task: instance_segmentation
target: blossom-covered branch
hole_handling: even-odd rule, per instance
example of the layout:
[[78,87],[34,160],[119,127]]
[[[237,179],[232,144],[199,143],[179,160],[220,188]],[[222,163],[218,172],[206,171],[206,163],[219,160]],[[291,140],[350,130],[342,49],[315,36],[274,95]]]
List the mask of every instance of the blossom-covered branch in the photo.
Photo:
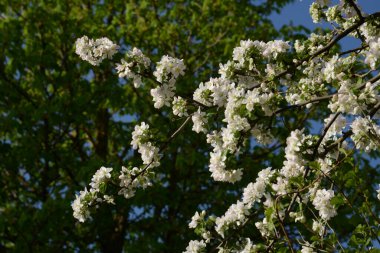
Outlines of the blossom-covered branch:
[[[380,68],[380,12],[366,16],[352,0],[343,0],[337,5],[331,5],[329,0],[317,0],[311,5],[310,12],[315,22],[325,19],[336,27],[333,31],[322,34],[312,33],[308,39],[291,42],[279,40],[265,42],[261,41],[244,40],[233,50],[231,60],[219,66],[219,76],[203,81],[194,91],[191,99],[185,94],[179,94],[177,90],[178,80],[185,77],[185,60],[165,55],[155,64],[137,48],[133,48],[116,67],[119,77],[131,79],[136,89],[149,83],[155,85],[150,91],[154,108],[173,111],[171,117],[186,119],[159,149],[157,137],[144,121],[135,127],[132,137],[132,146],[141,156],[144,167],[123,168],[120,174],[119,194],[130,199],[135,193],[135,189],[150,186],[154,173],[152,168],[159,167],[162,154],[173,138],[192,120],[193,124],[192,130],[205,138],[211,149],[208,155],[210,176],[217,183],[232,183],[238,186],[247,171],[252,171],[251,167],[245,168],[240,162],[243,154],[250,154],[255,146],[267,147],[274,143],[282,143],[278,133],[286,132],[287,136],[284,150],[275,155],[283,155],[283,165],[269,166],[259,171],[241,191],[243,196],[227,208],[224,214],[217,216],[204,210],[195,213],[189,225],[200,236],[199,240],[191,240],[185,252],[203,252],[211,249],[220,252],[238,252],[277,251],[286,246],[289,251],[314,252],[318,249],[330,252],[343,245],[334,235],[333,220],[338,216],[342,205],[348,201],[347,194],[336,184],[338,168],[350,167],[356,169],[351,160],[359,151],[374,152],[380,148],[380,128],[378,122],[380,103],[380,75],[373,76]],[[103,168],[93,176],[90,191],[82,191],[73,204],[74,216],[83,222],[89,215],[87,207],[97,202],[113,202],[111,197],[102,192],[101,185],[111,181],[110,169]],[[77,53],[85,60],[96,66],[105,56],[111,57],[116,46],[108,41],[102,50],[92,46],[94,42],[85,37],[77,41]],[[312,111],[327,116],[319,123],[324,126],[318,134],[312,134],[307,127],[299,127],[300,118],[297,112],[308,113]],[[358,37],[364,42],[360,47],[343,52],[339,52],[338,42],[347,36]],[[250,224],[256,235],[261,237],[253,242],[253,238],[244,231]],[[286,129],[285,118],[295,123]],[[364,220],[371,232],[374,239],[373,227]]]

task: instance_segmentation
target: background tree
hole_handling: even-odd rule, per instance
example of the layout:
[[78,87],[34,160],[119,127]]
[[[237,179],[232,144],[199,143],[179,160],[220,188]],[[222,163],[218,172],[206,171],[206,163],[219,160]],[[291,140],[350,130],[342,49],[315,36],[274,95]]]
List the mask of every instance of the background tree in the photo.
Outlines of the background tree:
[[[177,252],[183,250],[192,234],[187,228],[187,222],[199,205],[213,205],[215,212],[223,212],[226,205],[234,201],[237,188],[203,179],[209,176],[206,165],[209,159],[204,155],[208,148],[203,141],[198,139],[189,126],[167,148],[167,156],[163,159],[159,175],[159,182],[145,192],[128,201],[119,199],[115,206],[102,206],[96,213],[93,221],[85,224],[74,223],[70,204],[75,193],[84,187],[93,173],[102,165],[118,168],[129,163],[136,163],[140,158],[130,147],[131,133],[136,121],[143,120],[158,129],[164,139],[183,122],[168,120],[171,112],[155,110],[148,91],[155,84],[150,80],[140,89],[136,89],[127,81],[117,78],[112,67],[107,62],[98,67],[79,62],[72,45],[77,38],[85,34],[92,37],[108,36],[126,51],[132,46],[140,47],[156,63],[164,53],[184,60],[187,68],[178,91],[184,97],[189,96],[197,85],[216,73],[219,63],[227,60],[234,46],[242,39],[253,38],[267,41],[279,35],[267,18],[270,12],[279,10],[287,1],[99,1],[71,1],[7,1],[0,4],[0,65],[1,113],[0,128],[1,192],[0,247],[2,251],[29,252],[72,251],[85,251],[121,252],[123,248],[128,252]],[[267,159],[258,152],[245,163]],[[248,173],[255,175],[260,166]],[[226,189],[231,189],[229,194],[225,195]]]

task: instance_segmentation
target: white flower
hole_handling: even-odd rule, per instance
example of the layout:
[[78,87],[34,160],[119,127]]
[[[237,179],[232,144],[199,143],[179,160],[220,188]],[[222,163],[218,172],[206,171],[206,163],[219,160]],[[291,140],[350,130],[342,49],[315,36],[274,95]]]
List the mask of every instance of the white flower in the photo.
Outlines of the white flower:
[[305,49],[305,45],[299,40],[296,40],[294,46],[295,49],[298,54],[299,54],[303,53]]
[[[244,40],[240,41],[240,46],[233,49],[233,60],[238,62],[238,67],[244,67],[245,64],[250,63],[252,49],[255,47],[255,42],[254,42],[250,40]],[[251,67],[248,68],[251,69]]]
[[172,99],[175,93],[174,92],[175,89],[173,85],[168,84],[164,84],[161,86],[159,86],[155,88],[150,90],[151,95],[153,98],[154,103],[154,107],[158,109],[164,106],[164,105],[169,106],[170,106],[171,99]]
[[248,238],[246,238],[246,243],[244,247],[241,251],[238,252],[241,253],[251,253],[258,252],[257,246],[251,243],[253,242]]
[[321,189],[323,190],[317,190],[317,191],[314,198],[312,204],[313,202],[314,207],[319,211],[319,214],[322,219],[326,221],[330,219],[335,216],[336,216],[337,213],[335,207],[331,204],[331,200],[334,196],[334,192],[335,191],[331,190]]
[[148,57],[143,54],[141,50],[135,47],[131,50],[133,51],[129,51],[127,54],[128,57],[133,59],[136,62],[140,64],[146,68],[150,67],[151,61]]
[[212,236],[210,231],[205,231],[207,232],[202,233],[202,238],[206,241],[204,242],[209,243],[212,238]]
[[199,107],[198,109],[192,116],[193,126],[192,130],[198,133],[202,132],[206,133],[207,130],[206,130],[205,126],[207,123],[206,113],[202,112]]
[[270,41],[266,43],[265,49],[262,54],[263,54],[263,56],[268,58],[273,57],[275,60],[279,54],[285,52],[290,48],[289,43],[281,40],[273,40],[275,41]]
[[318,235],[322,237],[324,232],[325,226],[320,222],[316,220],[313,220],[312,231],[313,229],[313,231],[318,233]]
[[271,133],[267,130],[265,130],[265,126],[261,125],[262,124],[258,124],[254,126],[251,131],[252,135],[256,140],[259,143],[263,145],[268,145],[273,142],[274,138]]
[[223,148],[230,151],[231,153],[235,151],[236,151],[237,147],[238,137],[237,139],[237,135],[234,134],[238,131],[234,131],[234,130],[229,124],[227,128],[225,128],[223,127],[221,131],[222,131],[221,133],[223,144]]
[[257,89],[253,89],[255,90],[251,90],[247,91],[246,97],[244,102],[248,111],[252,111],[254,108],[255,104],[259,104],[260,102],[260,100],[259,95],[260,97],[259,90]]
[[300,152],[300,148],[302,144],[305,137],[303,133],[303,131],[297,130],[291,132],[291,134],[287,139],[286,144],[287,142],[287,145],[285,149],[285,156],[286,160],[284,161],[284,165],[280,172],[284,177],[288,178],[300,176],[304,171],[304,166],[305,162],[302,158]]
[[173,110],[173,114],[178,116],[180,117],[184,116],[188,116],[187,109],[186,104],[187,106],[186,100],[185,100],[181,97],[177,96],[179,97],[174,97],[174,99],[172,103],[173,104],[172,108]]
[[76,198],[72,204],[73,214],[74,218],[78,219],[81,222],[83,222],[90,217],[89,206],[88,206],[91,201],[93,200],[92,195],[92,194],[85,189],[84,191],[80,191],[79,195],[76,196]]
[[114,169],[111,168],[101,167],[100,169],[96,171],[96,172],[93,176],[90,184],[91,186],[90,192],[98,192],[100,184],[105,182],[112,177],[111,176],[110,172]]
[[295,223],[296,222],[299,222],[304,223],[306,220],[305,216],[303,215],[302,211],[300,212],[290,212],[289,215],[290,217],[294,218]]
[[147,141],[147,138],[149,138],[149,134],[148,129],[149,129],[149,125],[144,122],[142,122],[141,125],[136,125],[134,130],[132,133],[132,142],[131,142],[133,149],[138,149],[139,146],[146,141]]
[[184,71],[186,68],[183,62],[183,60],[177,59],[166,55],[161,58],[161,60],[157,63],[157,67],[156,70],[153,74],[156,78],[157,81],[161,83],[165,82],[169,82],[169,84],[174,85],[175,81],[179,76],[180,75],[184,76]]
[[312,245],[308,242],[306,242],[305,245],[302,245],[301,253],[313,253],[315,252],[311,246]]
[[160,165],[159,159],[160,161],[159,148],[155,146],[150,142],[146,142],[148,143],[141,144],[139,150],[138,150],[141,155],[143,162],[143,164],[148,165],[151,167],[156,167]]
[[191,240],[189,243],[189,244],[186,249],[187,250],[182,253],[198,253],[202,251],[206,246],[205,242],[203,240],[199,241],[195,240]]
[[209,82],[207,84],[209,88],[209,89],[212,93],[211,95],[213,99],[213,105],[220,107],[222,107],[226,105],[227,101],[227,97],[229,92],[234,86],[234,84],[229,82],[227,79],[223,78],[211,78]]
[[119,177],[120,181],[120,185],[119,185],[121,188],[118,194],[123,196],[127,199],[133,197],[135,194],[136,188],[142,188],[144,189],[152,185],[151,181],[151,177],[155,175],[153,173],[149,171],[148,167],[145,172],[141,169],[136,167],[129,169],[123,166],[122,169],[121,173]]
[[207,134],[207,143],[211,144],[214,148],[218,148],[222,146],[223,144],[222,140],[221,135],[220,133],[214,130],[212,133]]
[[272,232],[269,225],[270,225],[267,220],[267,218],[264,218],[262,222],[256,222],[255,225],[256,227],[260,232],[263,237],[267,237],[271,235]]
[[210,92],[212,92],[208,89],[210,88],[207,84],[209,83],[203,84],[205,83],[200,83],[199,87],[194,91],[193,96],[194,101],[198,102],[206,106],[211,106],[212,104],[212,102],[210,100]]
[[337,94],[333,96],[328,106],[331,111],[334,112],[339,112],[353,114],[360,114],[363,110],[363,108],[358,103],[358,97],[351,91],[355,88],[353,84],[348,80],[345,80],[340,82],[340,87]]
[[324,77],[327,82],[331,82],[331,81],[336,79],[338,74],[336,70],[337,70],[337,66],[339,59],[339,55],[337,54],[331,58],[329,62],[326,63],[324,68],[322,70]]
[[287,188],[289,184],[289,180],[283,177],[277,177],[277,182],[272,184],[272,187],[274,191],[278,194],[286,194],[287,192]]
[[264,169],[258,173],[258,178],[257,178],[255,183],[249,183],[243,192],[243,201],[246,205],[251,206],[256,202],[260,202],[260,200],[264,194],[265,192],[266,185],[270,184],[270,180],[274,173],[274,171],[272,171],[270,167],[265,169]]
[[141,155],[143,162],[145,165],[149,165],[149,167],[156,167],[160,165],[160,161],[159,148],[155,146],[149,141],[150,137],[149,126],[143,122],[142,122],[140,126],[138,125],[135,126],[135,129],[132,133],[132,142],[131,142],[133,149],[138,149],[138,151]]
[[314,23],[318,23],[321,19],[322,18],[323,12],[320,5],[318,3],[314,2],[310,7],[309,11],[311,16]]
[[198,102],[204,105],[209,106],[216,105],[214,106],[223,107],[227,103],[227,99],[229,91],[234,87],[234,84],[224,78],[211,78],[208,82],[204,83],[200,83],[199,87],[195,91],[193,95],[193,99]]
[[219,66],[219,70],[218,72],[221,76],[221,78],[227,78],[231,77],[236,66],[234,62],[233,61],[229,61],[225,64],[220,64]]
[[[151,62],[149,58],[144,55],[141,50],[135,48],[134,47],[132,51],[128,51],[126,55],[127,59],[127,61],[123,59],[121,60],[121,64],[116,64],[116,69],[118,74],[120,78],[126,77],[132,79],[135,87],[138,88],[142,83],[141,76],[141,72],[149,68]],[[134,68],[138,70],[135,72]]]
[[114,54],[116,53],[119,48],[120,47],[107,38],[102,38],[94,40],[90,39],[86,36],[84,36],[76,40],[75,45],[76,49],[76,53],[84,60],[88,62],[93,65],[99,65],[105,58],[111,59]]
[[239,201],[235,204],[232,204],[228,209],[225,214],[221,217],[217,217],[215,221],[215,231],[223,237],[224,237],[224,232],[231,226],[239,226],[244,223],[247,219],[247,215],[249,215],[249,207],[244,204],[243,202]]
[[154,103],[154,107],[158,109],[164,106],[164,105],[169,106],[174,95],[176,78],[177,79],[180,75],[184,75],[185,66],[182,59],[181,60],[167,56],[163,56],[157,64],[156,70],[153,74],[156,78],[159,83],[163,83],[163,85],[157,87],[151,90],[151,94],[153,98]]
[[[330,126],[326,134],[326,136],[327,138],[332,136],[342,134],[343,129],[346,127],[346,120],[344,116],[340,115],[338,115],[336,119],[334,121]],[[325,126],[326,128],[328,123],[329,124],[335,116],[335,114],[331,114],[329,117],[324,120]]]
[[116,69],[119,77],[123,78],[124,77],[132,78],[136,76],[135,75],[130,68],[134,65],[133,62],[128,62],[123,59],[121,59],[121,63],[119,64],[118,62],[116,65]]
[[199,214],[197,211],[192,218],[190,223],[189,224],[189,228],[196,228],[198,226],[198,222],[204,219],[206,213],[204,210]]
[[365,85],[365,88],[363,89],[358,97],[358,101],[360,104],[367,105],[367,109],[372,109],[372,107],[368,107],[375,104],[380,100],[379,92],[377,91],[380,83],[378,82],[376,82],[372,84],[371,82],[367,82]]
[[320,166],[321,171],[326,174],[329,174],[332,169],[333,162],[330,158],[326,157],[324,159],[320,158],[317,160]]
[[115,204],[113,196],[105,195],[103,197],[105,202],[107,202],[109,204]]
[[216,149],[215,151],[210,153],[210,160],[209,169],[212,174],[211,175],[215,181],[218,181],[234,183],[241,180],[242,174],[242,169],[232,170],[226,170],[225,159],[226,161],[226,154],[217,148]]
[[351,138],[355,143],[356,148],[358,149],[362,149],[366,152],[368,152],[372,150],[376,150],[379,146],[378,139],[377,141],[376,136],[380,136],[380,126],[379,126],[375,123],[368,116],[364,118],[360,117],[356,118],[351,125],[352,130],[353,134]]

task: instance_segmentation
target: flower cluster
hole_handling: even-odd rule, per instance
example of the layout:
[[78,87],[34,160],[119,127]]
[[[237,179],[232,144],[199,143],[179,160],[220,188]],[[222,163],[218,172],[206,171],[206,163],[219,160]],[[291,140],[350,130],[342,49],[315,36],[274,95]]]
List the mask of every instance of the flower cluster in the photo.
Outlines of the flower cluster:
[[135,194],[136,188],[140,188],[144,189],[152,185],[151,180],[154,176],[154,173],[149,170],[149,167],[141,168],[134,167],[131,169],[123,166],[122,169],[121,173],[119,177],[120,181],[119,187],[120,185],[121,189],[119,191],[119,195],[123,195],[126,199],[133,197]]
[[189,244],[186,249],[187,250],[182,253],[201,253],[205,249],[206,245],[204,241],[203,240],[199,241],[195,240],[191,240],[189,243]]
[[105,202],[110,203],[114,203],[114,200],[112,196],[106,195],[100,196],[104,192],[102,188],[111,178],[111,174],[112,168],[101,167],[100,169],[96,171],[91,180],[90,187],[91,185],[90,191],[87,190],[87,188],[79,193],[76,198],[72,204],[73,214],[74,218],[78,219],[81,222],[83,222],[90,217],[90,213],[89,208],[97,203]]
[[192,130],[198,133],[202,132],[206,132],[207,131],[205,127],[206,123],[207,125],[207,120],[206,113],[201,111],[200,106],[197,111],[194,112],[192,116],[193,126]]
[[157,67],[156,70],[153,74],[156,78],[157,81],[161,83],[169,83],[170,85],[174,85],[176,80],[181,74],[182,77],[185,73],[186,66],[184,65],[183,60],[177,59],[166,55],[161,58],[161,60],[157,63]]
[[172,104],[173,104],[172,109],[173,107],[173,114],[180,117],[184,116],[188,116],[187,108],[187,104],[186,100],[179,96],[178,97],[174,97]]
[[276,40],[267,42],[246,40],[240,42],[240,46],[235,48],[233,52],[233,60],[237,62],[236,67],[247,67],[252,70],[254,67],[254,62],[253,58],[251,58],[253,54],[257,53],[261,54],[264,58],[272,58],[277,59],[278,55],[287,51],[290,47],[288,43],[280,40]]
[[368,117],[357,117],[353,122],[351,125],[352,130],[353,134],[352,139],[355,143],[357,149],[361,149],[367,152],[371,151],[372,150],[378,149],[380,145],[379,141],[380,131],[380,126],[378,125]]
[[106,37],[94,40],[87,37],[88,36],[84,36],[76,40],[75,45],[76,49],[76,53],[84,60],[95,66],[99,65],[105,58],[111,59],[114,54],[118,51],[119,47]]
[[144,55],[140,49],[134,48],[132,50],[127,52],[126,55],[126,60],[122,59],[120,64],[117,64],[116,69],[119,76],[121,78],[125,77],[133,80],[133,85],[137,88],[141,86],[142,82],[141,74],[145,72],[145,71],[149,69],[151,62],[149,58]]
[[281,175],[287,179],[299,176],[303,174],[305,169],[305,160],[302,158],[301,149],[300,149],[304,141],[305,137],[302,131],[298,130],[294,130],[296,131],[292,131],[286,142],[287,145],[285,149],[285,156],[286,160],[284,161],[284,165],[280,171]]
[[246,205],[251,206],[256,202],[260,202],[260,200],[264,195],[267,186],[273,176],[275,172],[275,171],[268,167],[258,173],[258,177],[254,183],[249,183],[243,192],[243,201]]
[[185,72],[186,67],[183,62],[184,61],[168,56],[163,56],[159,62],[157,63],[157,67],[153,74],[156,78],[157,82],[161,83],[162,85],[155,88],[151,90],[151,94],[153,98],[154,103],[154,107],[159,109],[165,105],[170,106],[171,101],[174,95],[174,91],[176,90],[175,85],[176,80],[180,75],[183,76]]
[[325,231],[325,227],[323,223],[319,221],[315,220],[313,220],[312,226],[312,230],[317,233],[320,237],[322,237]]
[[[310,14],[314,23],[317,23],[324,19],[330,22],[335,22],[340,25],[344,26],[346,22],[356,18],[358,14],[356,9],[352,5],[349,1],[341,0],[338,5],[330,6],[332,0],[316,0],[310,7]],[[358,6],[356,7],[359,9],[361,8]]]
[[225,64],[220,66],[219,72],[222,78],[225,78],[231,80],[236,79],[243,83],[251,83],[260,80],[262,77],[262,73],[266,73],[268,76],[273,77],[282,70],[282,68],[278,61],[280,57],[286,53],[290,46],[287,41],[277,40],[267,42],[246,40],[240,42],[240,47],[235,47],[233,54],[233,61],[229,61]]
[[254,183],[248,184],[244,191],[242,201],[237,201],[237,203],[230,206],[223,216],[216,218],[215,225],[215,231],[223,237],[226,230],[227,230],[231,227],[236,227],[242,225],[248,218],[250,211],[254,204],[259,202],[264,195],[266,187],[269,183],[274,173],[271,168],[267,168],[259,172],[258,177]]
[[[325,125],[325,129],[331,121],[333,121],[329,127],[326,133],[326,138],[329,138],[342,134],[342,133],[345,128],[347,123],[346,119],[343,115],[339,114],[336,118],[336,115],[335,114],[331,114],[329,117],[324,120]],[[334,119],[335,117],[335,121]]]
[[89,206],[93,203],[94,200],[93,193],[88,192],[86,188],[85,190],[81,191],[80,192],[76,197],[72,204],[73,214],[74,218],[75,218],[81,222],[83,222],[89,218],[90,216]]
[[247,219],[247,217],[250,213],[249,210],[250,208],[241,201],[239,201],[235,204],[232,204],[228,209],[223,216],[219,217],[216,218],[216,222],[215,231],[223,237],[226,230],[231,226],[239,226],[243,224]]
[[132,142],[131,142],[133,149],[138,149],[138,151],[141,155],[143,162],[143,164],[147,165],[152,168],[160,165],[160,163],[159,148],[153,145],[151,141],[151,134],[149,130],[149,125],[142,121],[141,125],[136,125],[134,130],[132,133]]
[[222,107],[226,105],[227,101],[228,93],[234,86],[234,85],[224,78],[211,78],[208,82],[202,83],[199,86],[194,92],[193,97],[194,100],[204,105],[209,106],[215,106]]
[[100,169],[96,171],[96,172],[93,176],[90,184],[91,188],[90,192],[99,192],[101,184],[102,184],[108,181],[111,177],[111,171],[114,169],[110,168],[102,167]]
[[301,253],[315,253],[315,250],[314,252],[313,247],[309,247],[311,246],[310,243],[307,242],[306,245],[302,245]]
[[330,219],[335,216],[336,216],[337,213],[335,207],[331,204],[331,200],[334,196],[334,192],[335,191],[331,190],[321,189],[323,190],[317,190],[317,191],[314,198],[312,204],[313,202],[314,207],[319,211],[319,214],[322,219],[326,221]]
[[203,220],[206,214],[206,213],[204,210],[200,213],[196,212],[192,218],[190,223],[189,224],[189,228],[196,228],[198,226],[198,222]]
[[223,139],[221,133],[215,131],[211,134],[207,134],[207,142],[213,146],[213,152],[210,153],[210,160],[209,169],[214,180],[219,181],[229,182],[233,183],[241,180],[242,174],[242,169],[232,170],[226,170],[226,166],[227,154],[223,147]]

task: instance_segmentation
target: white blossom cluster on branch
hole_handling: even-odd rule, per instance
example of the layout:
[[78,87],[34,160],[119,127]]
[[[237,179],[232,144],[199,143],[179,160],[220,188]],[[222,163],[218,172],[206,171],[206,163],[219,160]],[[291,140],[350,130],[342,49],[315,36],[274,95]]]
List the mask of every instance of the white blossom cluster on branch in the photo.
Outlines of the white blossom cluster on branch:
[[87,188],[79,193],[76,198],[72,204],[73,216],[81,222],[83,222],[90,217],[89,206],[96,205],[101,202],[114,203],[113,197],[108,195],[102,194],[103,190],[102,187],[106,186],[107,182],[110,180],[112,168],[101,167],[93,176],[90,185],[91,187],[89,192]]
[[170,106],[171,101],[174,96],[176,88],[175,85],[176,81],[179,76],[184,76],[186,67],[183,62],[184,61],[168,56],[163,56],[157,64],[157,69],[153,73],[157,80],[161,85],[151,90],[151,94],[153,98],[154,103],[154,107],[159,109],[165,105]]
[[136,88],[139,88],[142,84],[142,78],[141,74],[148,70],[149,70],[150,64],[151,64],[151,60],[143,54],[141,50],[136,48],[131,49],[133,50],[127,52],[126,55],[126,60],[122,59],[120,64],[117,64],[116,67],[117,72],[120,78],[124,78],[125,77],[133,80],[133,83]]
[[90,39],[86,36],[84,36],[76,40],[75,44],[76,48],[76,53],[84,60],[95,66],[100,64],[105,58],[111,59],[114,54],[119,50],[119,46],[115,44],[109,39],[104,37],[96,40]]
[[[208,249],[214,249],[218,252],[244,252],[269,251],[278,245],[287,245],[291,252],[316,252],[323,244],[323,240],[334,232],[330,224],[339,213],[339,201],[347,201],[346,193],[339,188],[331,177],[350,154],[358,150],[367,152],[378,151],[380,146],[380,128],[379,123],[380,97],[379,93],[380,21],[380,13],[367,15],[360,10],[355,1],[341,0],[339,4],[333,6],[329,0],[317,0],[311,5],[310,13],[314,22],[325,20],[334,24],[334,31],[323,34],[311,34],[308,39],[291,42],[279,40],[265,42],[261,41],[244,40],[233,50],[231,60],[224,64],[220,64],[219,75],[199,84],[192,95],[176,94],[177,79],[184,77],[186,67],[184,61],[170,56],[164,55],[153,70],[151,62],[139,49],[133,48],[116,68],[119,76],[132,79],[136,89],[145,81],[158,85],[150,90],[155,108],[170,107],[175,117],[188,117],[164,145],[170,145],[170,140],[179,133],[190,119],[193,123],[192,130],[204,137],[211,148],[208,167],[213,180],[220,182],[238,183],[243,177],[243,171],[257,170],[254,165],[244,168],[238,163],[241,156],[248,150],[247,145],[256,145],[267,148],[271,153],[279,145],[283,155],[283,164],[275,168],[269,167],[260,171],[242,191],[242,197],[228,207],[220,217],[213,215],[207,216],[205,210],[195,213],[188,225],[200,236],[199,240],[191,240],[184,252],[204,252]],[[134,196],[136,189],[150,187],[154,174],[151,169],[160,165],[162,147],[156,146],[155,135],[143,121],[132,133],[132,147],[140,153],[143,166],[130,168],[123,167],[118,177],[120,181],[118,193],[126,198]],[[319,134],[313,134],[301,124],[288,127],[286,143],[281,143],[281,139],[276,134],[279,128],[286,128],[283,115],[297,109],[304,114],[322,106],[328,113],[322,122],[323,126]],[[87,207],[95,203],[99,186],[109,183],[111,170],[103,169],[94,175],[90,191],[81,191],[73,203],[74,217],[83,222],[90,214]],[[112,56],[117,46],[104,39],[97,43],[84,37],[76,42],[76,52],[85,60],[96,66],[101,58]],[[337,43],[342,39],[349,36],[362,39],[362,47],[340,53]],[[248,223],[261,237],[261,243],[256,245],[252,240],[239,234]],[[304,226],[315,238],[309,234],[299,235],[298,225]],[[299,239],[297,246],[289,237],[290,233]],[[100,201],[112,202],[107,194]],[[312,214],[314,219],[305,219]],[[376,193],[380,200],[380,189]]]

